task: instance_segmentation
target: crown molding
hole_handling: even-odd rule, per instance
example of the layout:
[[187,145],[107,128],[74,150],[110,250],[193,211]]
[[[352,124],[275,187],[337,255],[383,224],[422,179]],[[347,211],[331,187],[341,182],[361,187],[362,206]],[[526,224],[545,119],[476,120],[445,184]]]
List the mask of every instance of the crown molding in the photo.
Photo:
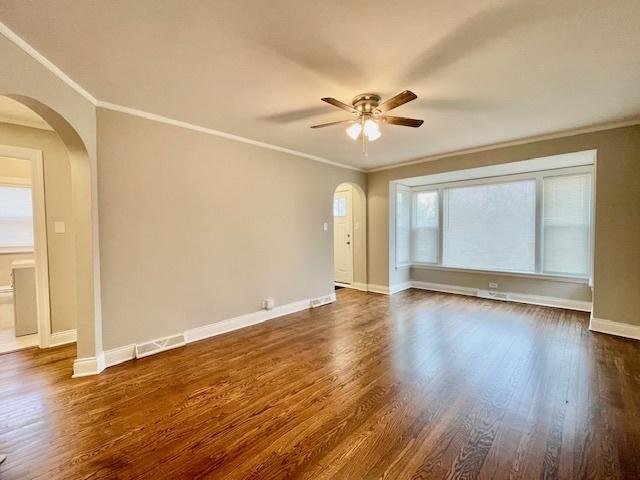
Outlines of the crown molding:
[[364,169],[350,165],[332,161],[325,158],[229,133],[177,120],[164,116],[100,100],[92,95],[2,22],[0,22],[0,33],[47,69],[71,88],[96,107],[115,111],[166,124],[232,140],[285,153],[338,167],[360,172],[371,173],[443,159],[455,156],[479,152],[500,148],[553,139],[640,124],[640,116],[629,119],[584,127],[535,136],[525,137],[518,139],[432,155],[409,161],[391,164],[379,167]]
[[5,24],[0,21],[0,33],[47,69],[88,101],[94,105],[97,105],[97,99],[81,86],[67,75],[59,68],[45,57],[27,42],[14,32]]
[[98,101],[96,107],[127,114],[149,120],[199,132],[232,140],[301,157],[342,168],[363,172],[365,170],[352,166],[336,162],[317,156],[284,147],[263,142],[233,134],[174,119],[164,116],[104,101]]
[[0,33],[34,59],[71,88],[92,104],[97,107],[115,111],[166,124],[232,140],[285,153],[338,167],[356,171],[363,172],[363,169],[333,161],[317,156],[229,133],[177,120],[160,115],[136,109],[99,100],[91,94],[66,74],[58,67],[13,31],[5,23],[0,22]]
[[590,133],[636,125],[640,125],[640,116],[637,117],[571,129],[541,135],[525,137],[513,140],[464,149],[427,156],[417,159],[364,170],[367,173],[371,173],[409,166],[442,159],[501,148],[567,137],[582,134]]

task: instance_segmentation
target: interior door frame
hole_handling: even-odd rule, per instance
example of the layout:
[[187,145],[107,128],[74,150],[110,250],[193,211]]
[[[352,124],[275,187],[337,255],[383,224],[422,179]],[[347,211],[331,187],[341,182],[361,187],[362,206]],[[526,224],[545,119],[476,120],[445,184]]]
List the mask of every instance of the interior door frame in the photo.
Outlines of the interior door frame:
[[[355,283],[354,260],[354,251],[355,247],[354,234],[354,217],[353,200],[354,194],[352,185],[342,185],[335,189],[333,196],[334,200],[337,193],[348,193],[347,212],[350,219],[349,225],[350,245],[350,249],[349,262],[351,266],[350,270],[351,274],[351,283],[335,282],[335,269],[334,272],[334,284],[337,286],[350,287]],[[336,254],[335,249],[335,236],[334,239],[334,263]],[[335,216],[334,218],[334,229],[335,227]]]
[[31,183],[34,231],[34,252],[35,262],[38,329],[39,348],[46,348],[52,345],[52,341],[48,261],[44,180],[43,155],[41,150],[0,144],[0,156],[29,161],[31,162]]

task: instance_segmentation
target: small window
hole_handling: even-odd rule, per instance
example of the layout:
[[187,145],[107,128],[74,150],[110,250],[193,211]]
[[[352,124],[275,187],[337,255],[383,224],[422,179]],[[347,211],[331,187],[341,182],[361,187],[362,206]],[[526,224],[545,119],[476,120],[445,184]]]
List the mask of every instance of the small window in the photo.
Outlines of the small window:
[[347,216],[347,201],[345,197],[339,197],[335,198],[334,197],[333,212],[334,217],[343,217]]
[[411,202],[412,194],[410,190],[398,187],[396,197],[396,265],[406,265],[410,263],[411,245],[411,213],[412,209]]
[[543,272],[587,276],[590,269],[591,191],[591,176],[587,174],[548,177],[544,179],[543,236]]
[[32,209],[31,187],[4,186],[0,186],[0,252],[9,252],[32,251],[34,243]]
[[422,263],[437,263],[439,251],[439,216],[438,195],[438,191],[425,191],[423,192],[417,192],[414,196],[414,208],[415,214],[413,230],[413,260]]

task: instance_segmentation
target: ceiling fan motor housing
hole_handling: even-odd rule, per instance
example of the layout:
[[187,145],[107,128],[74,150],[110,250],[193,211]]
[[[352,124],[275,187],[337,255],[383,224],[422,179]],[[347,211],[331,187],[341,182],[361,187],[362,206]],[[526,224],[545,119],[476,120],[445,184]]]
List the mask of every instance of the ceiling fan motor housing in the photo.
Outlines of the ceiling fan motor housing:
[[371,93],[363,93],[365,94],[360,94],[353,98],[352,103],[353,107],[357,110],[362,113],[368,114],[372,114],[379,104],[382,98],[379,95]]

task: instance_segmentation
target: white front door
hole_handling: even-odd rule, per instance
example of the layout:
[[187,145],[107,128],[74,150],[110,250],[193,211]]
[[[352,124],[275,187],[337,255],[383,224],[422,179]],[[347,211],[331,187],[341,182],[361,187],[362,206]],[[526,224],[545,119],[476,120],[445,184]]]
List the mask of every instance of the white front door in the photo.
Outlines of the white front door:
[[349,284],[353,283],[353,231],[352,208],[352,192],[350,187],[346,189],[336,191],[334,196],[334,272],[335,282]]

